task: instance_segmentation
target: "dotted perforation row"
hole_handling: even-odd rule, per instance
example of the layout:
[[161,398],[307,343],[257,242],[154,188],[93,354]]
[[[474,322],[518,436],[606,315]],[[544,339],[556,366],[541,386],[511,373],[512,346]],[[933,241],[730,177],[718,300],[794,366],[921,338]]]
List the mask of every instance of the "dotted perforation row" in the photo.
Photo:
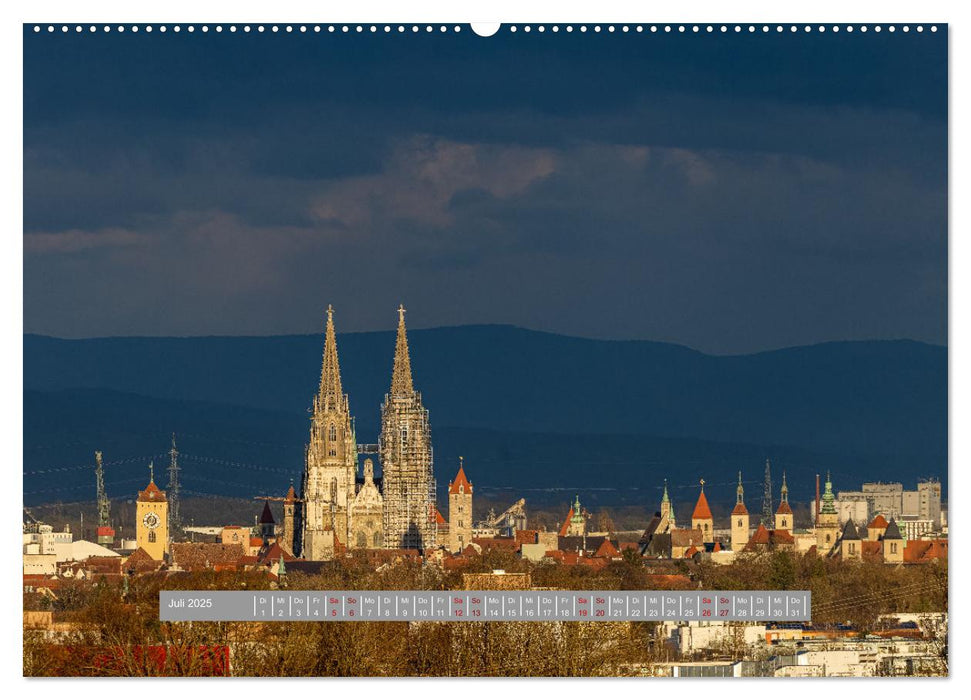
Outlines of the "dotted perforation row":
[[[212,25],[178,25],[87,25],[33,25],[34,33],[49,32],[74,33],[119,32],[186,32],[247,33],[253,32],[344,33],[387,33],[452,32],[457,33],[462,31],[462,26],[429,25]],[[860,32],[916,32],[921,33],[925,31],[924,25],[823,25],[594,25],[551,25],[510,25],[499,29],[514,33],[576,32],[667,33],[752,33],[787,32],[791,33]],[[931,32],[938,32],[936,24],[925,28]]]

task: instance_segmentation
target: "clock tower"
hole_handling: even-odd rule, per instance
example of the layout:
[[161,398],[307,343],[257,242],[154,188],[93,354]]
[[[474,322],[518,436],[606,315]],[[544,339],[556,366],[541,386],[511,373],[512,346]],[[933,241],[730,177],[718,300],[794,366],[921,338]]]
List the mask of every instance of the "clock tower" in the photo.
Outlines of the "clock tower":
[[165,492],[160,490],[154,483],[153,472],[153,464],[150,464],[150,481],[147,487],[138,493],[138,498],[136,504],[136,541],[137,547],[142,548],[153,560],[161,561],[169,551],[168,503]]

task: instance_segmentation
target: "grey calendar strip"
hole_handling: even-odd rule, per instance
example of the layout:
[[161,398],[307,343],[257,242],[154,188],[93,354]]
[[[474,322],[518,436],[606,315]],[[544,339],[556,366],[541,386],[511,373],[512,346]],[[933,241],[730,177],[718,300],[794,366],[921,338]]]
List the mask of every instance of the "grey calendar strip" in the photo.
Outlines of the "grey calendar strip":
[[559,621],[658,621],[662,620],[783,621],[809,621],[811,616],[810,591],[535,591],[160,591],[160,619],[164,621]]

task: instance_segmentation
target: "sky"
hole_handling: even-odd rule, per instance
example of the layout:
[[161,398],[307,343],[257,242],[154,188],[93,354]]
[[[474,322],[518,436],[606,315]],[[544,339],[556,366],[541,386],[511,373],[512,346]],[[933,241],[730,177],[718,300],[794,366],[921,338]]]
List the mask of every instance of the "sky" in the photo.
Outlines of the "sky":
[[259,335],[321,332],[325,306],[333,304],[339,332],[394,329],[398,304],[405,303],[410,328],[497,322],[576,336],[675,342],[714,354],[734,354],[835,340],[907,338],[938,344],[947,343],[947,35],[938,33],[686,34],[508,33],[482,39],[464,27],[460,33],[315,33],[24,33],[24,331],[66,337],[137,335]]

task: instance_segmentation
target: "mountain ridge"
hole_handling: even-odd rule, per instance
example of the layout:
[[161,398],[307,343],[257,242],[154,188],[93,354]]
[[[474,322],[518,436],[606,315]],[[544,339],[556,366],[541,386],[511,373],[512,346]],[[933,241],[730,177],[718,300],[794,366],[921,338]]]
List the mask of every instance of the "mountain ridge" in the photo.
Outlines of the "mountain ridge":
[[[574,338],[498,324],[409,331],[414,377],[434,425],[572,434],[642,434],[767,445],[797,445],[811,450],[852,455],[900,454],[947,459],[947,348],[910,340],[838,341],[746,355],[714,356],[679,345],[642,341],[617,341]],[[319,381],[323,334],[287,336],[69,339],[24,335],[24,389],[46,391],[73,388],[108,389],[164,399],[207,401],[304,415]],[[381,403],[390,383],[395,331],[339,334],[338,343],[343,378],[362,443],[376,441]]]

